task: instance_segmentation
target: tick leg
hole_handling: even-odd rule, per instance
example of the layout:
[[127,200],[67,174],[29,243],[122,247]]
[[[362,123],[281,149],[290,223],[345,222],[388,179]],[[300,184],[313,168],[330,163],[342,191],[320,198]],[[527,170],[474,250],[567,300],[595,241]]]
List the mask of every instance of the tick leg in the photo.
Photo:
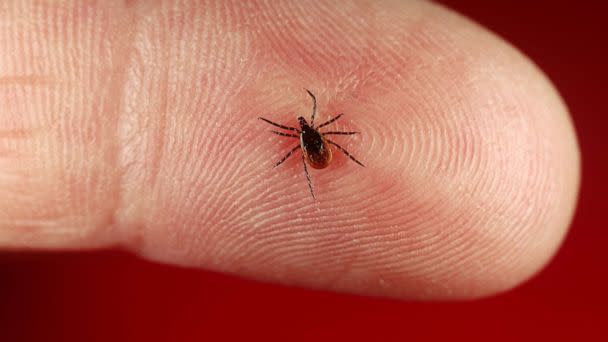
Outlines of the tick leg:
[[361,133],[359,132],[349,132],[333,131],[330,131],[326,132],[322,132],[322,135],[351,135]]
[[276,167],[283,163],[286,159],[292,155],[296,150],[300,148],[300,145],[298,145],[295,147],[290,151],[278,162],[273,166]]
[[343,116],[343,112],[335,117],[323,123],[316,128],[318,129],[325,126],[330,124],[337,120],[342,116]]
[[302,159],[304,167],[304,169],[310,191],[313,198],[313,199],[317,199],[316,198],[314,194],[313,188],[311,180],[307,167],[305,157],[303,152],[302,155]]
[[295,138],[299,138],[299,135],[285,133],[271,130],[270,132],[271,132],[280,136],[291,137]]
[[342,147],[336,143],[328,139],[326,141],[335,146],[340,150],[347,156],[352,160],[358,164],[364,167],[366,166],[364,165],[355,158],[347,151]]
[[276,123],[264,118],[260,117],[257,118],[270,124],[280,128],[293,131],[300,132],[297,128],[287,126]]
[[312,92],[310,90],[306,89],[305,89],[312,98],[313,102],[313,106],[311,120],[311,127],[314,127],[314,121],[316,112],[317,104],[316,98]]

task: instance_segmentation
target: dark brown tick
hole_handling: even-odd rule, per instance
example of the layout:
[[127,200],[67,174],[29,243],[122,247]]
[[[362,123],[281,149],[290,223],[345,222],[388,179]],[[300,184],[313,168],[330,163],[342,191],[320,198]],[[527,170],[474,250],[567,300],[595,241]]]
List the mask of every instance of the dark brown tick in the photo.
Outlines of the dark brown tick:
[[303,116],[298,117],[299,124],[300,128],[290,127],[276,123],[261,117],[259,119],[282,129],[299,133],[293,134],[276,131],[270,131],[280,136],[300,139],[299,144],[291,149],[281,160],[274,165],[275,168],[280,165],[295,152],[300,148],[302,151],[302,159],[305,173],[310,191],[313,198],[315,197],[309,173],[307,167],[307,162],[312,167],[316,169],[322,169],[327,167],[330,163],[332,159],[332,152],[329,145],[334,146],[352,160],[361,166],[365,166],[360,162],[341,146],[326,137],[328,135],[352,135],[360,132],[327,131],[322,133],[319,129],[334,122],[344,115],[342,113],[316,127],[314,124],[317,104],[316,99],[313,93],[306,89],[307,93],[311,96],[313,103],[311,121],[309,125]]

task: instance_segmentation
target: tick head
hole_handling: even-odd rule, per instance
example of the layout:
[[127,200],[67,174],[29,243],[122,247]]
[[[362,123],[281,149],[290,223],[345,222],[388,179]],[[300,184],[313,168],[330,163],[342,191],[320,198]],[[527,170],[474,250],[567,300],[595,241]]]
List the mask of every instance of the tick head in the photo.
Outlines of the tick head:
[[308,126],[308,124],[304,117],[300,116],[301,117],[298,117],[299,124],[301,129],[302,129],[307,126]]

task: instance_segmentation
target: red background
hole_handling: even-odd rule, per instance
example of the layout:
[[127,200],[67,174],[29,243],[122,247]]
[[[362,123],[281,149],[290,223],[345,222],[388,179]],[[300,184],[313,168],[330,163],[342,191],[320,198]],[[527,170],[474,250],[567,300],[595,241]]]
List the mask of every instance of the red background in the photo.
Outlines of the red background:
[[438,337],[444,340],[470,339],[513,340],[531,339],[556,340],[597,340],[599,336],[607,336],[608,322],[608,269],[606,253],[608,233],[604,215],[608,209],[608,148],[605,137],[608,127],[608,113],[605,100],[608,96],[606,6],[601,3],[541,1],[454,1],[443,2],[478,21],[512,42],[540,65],[557,86],[571,110],[579,137],[583,156],[583,177],[581,197],[572,229],[559,253],[549,266],[529,282],[511,292],[492,298],[466,303],[414,303],[320,292],[257,283],[222,275],[149,263],[120,252],[0,254],[0,341],[197,340],[276,338],[283,340],[416,340]]

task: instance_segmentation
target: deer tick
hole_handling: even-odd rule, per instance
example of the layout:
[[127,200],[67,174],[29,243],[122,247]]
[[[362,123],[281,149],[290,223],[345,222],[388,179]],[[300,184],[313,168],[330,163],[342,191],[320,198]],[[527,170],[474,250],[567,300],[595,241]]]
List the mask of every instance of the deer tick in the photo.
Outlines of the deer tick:
[[325,136],[331,135],[352,135],[360,132],[329,131],[323,132],[318,130],[334,122],[344,115],[342,113],[327,121],[317,126],[313,125],[316,113],[317,103],[315,95],[309,90],[305,89],[312,99],[313,104],[310,125],[303,116],[298,117],[299,128],[282,125],[261,117],[257,118],[270,124],[285,130],[296,132],[296,134],[281,132],[272,130],[271,132],[280,136],[299,139],[299,144],[291,149],[281,160],[274,165],[275,168],[284,162],[295,152],[300,148],[302,151],[302,158],[304,170],[312,197],[315,198],[313,188],[307,166],[307,162],[312,168],[319,169],[327,168],[332,159],[332,152],[329,145],[332,145],[339,150],[356,163],[364,167],[364,165],[355,158],[345,149]]

